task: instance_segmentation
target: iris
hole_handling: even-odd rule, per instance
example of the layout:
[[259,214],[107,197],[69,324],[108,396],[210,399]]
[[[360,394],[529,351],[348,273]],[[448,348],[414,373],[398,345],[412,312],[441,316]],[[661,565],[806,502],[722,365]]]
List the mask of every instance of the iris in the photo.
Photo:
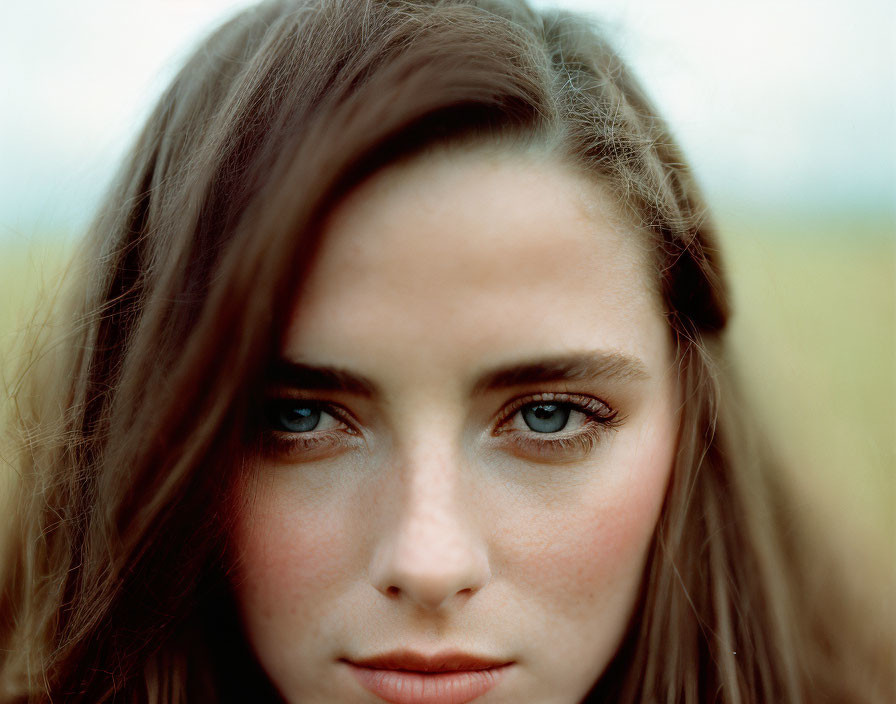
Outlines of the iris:
[[301,404],[288,400],[280,400],[269,405],[268,412],[269,422],[274,429],[289,432],[299,433],[312,431],[319,425],[322,412],[320,408],[307,404]]
[[522,410],[522,417],[527,426],[532,430],[539,433],[554,433],[563,429],[567,424],[571,409],[567,404],[545,403],[537,403],[525,406]]

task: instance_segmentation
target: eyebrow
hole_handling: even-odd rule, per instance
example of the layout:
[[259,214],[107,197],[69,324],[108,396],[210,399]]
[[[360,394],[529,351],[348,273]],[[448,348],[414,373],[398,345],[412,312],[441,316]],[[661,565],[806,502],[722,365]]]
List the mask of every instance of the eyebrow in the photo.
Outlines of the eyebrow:
[[369,398],[378,395],[378,389],[372,381],[361,375],[340,368],[325,366],[314,366],[282,358],[269,365],[265,377],[268,384],[307,390],[320,390],[349,393]]
[[616,352],[593,352],[558,356],[542,359],[527,361],[495,369],[483,374],[474,384],[474,393],[536,383],[567,381],[593,381],[603,379],[618,381],[642,381],[650,378],[646,365],[639,358]]
[[[639,358],[616,352],[590,352],[555,356],[497,367],[482,374],[473,385],[473,394],[529,384],[564,381],[594,381],[604,379],[615,381],[642,381],[650,378],[646,366]],[[266,382],[271,385],[307,390],[320,390],[349,393],[371,399],[381,394],[377,385],[365,376],[336,367],[311,365],[287,359],[281,358],[269,366],[266,373]]]

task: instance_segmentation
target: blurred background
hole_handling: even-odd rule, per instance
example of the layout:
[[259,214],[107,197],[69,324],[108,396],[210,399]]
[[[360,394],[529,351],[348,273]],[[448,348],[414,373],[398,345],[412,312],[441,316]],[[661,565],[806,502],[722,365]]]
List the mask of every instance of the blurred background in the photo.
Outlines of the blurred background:
[[[822,505],[853,545],[856,533],[896,555],[896,78],[896,5],[889,0],[754,0],[748,3],[703,0],[568,0],[555,4],[594,15],[638,73],[683,144],[710,199],[721,229],[736,296],[735,346],[755,411],[766,420],[773,442],[805,488],[807,502]],[[73,245],[86,226],[121,157],[156,99],[199,36],[245,3],[228,0],[157,0],[151,2],[34,0],[5,4],[0,16],[0,82],[4,98],[0,118],[0,333],[5,343],[19,338],[39,290],[51,289]]]

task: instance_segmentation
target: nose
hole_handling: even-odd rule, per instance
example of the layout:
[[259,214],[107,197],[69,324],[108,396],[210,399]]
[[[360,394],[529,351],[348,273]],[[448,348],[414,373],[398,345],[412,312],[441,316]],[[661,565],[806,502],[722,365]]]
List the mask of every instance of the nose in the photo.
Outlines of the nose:
[[487,584],[491,576],[486,541],[470,519],[470,492],[462,487],[469,485],[469,477],[463,477],[463,469],[458,462],[445,460],[446,456],[431,452],[404,463],[405,472],[400,472],[398,479],[402,486],[382,508],[391,513],[385,522],[389,527],[376,544],[370,567],[370,580],[377,590],[391,599],[406,600],[426,610],[446,609],[455,597],[460,599],[471,596]]

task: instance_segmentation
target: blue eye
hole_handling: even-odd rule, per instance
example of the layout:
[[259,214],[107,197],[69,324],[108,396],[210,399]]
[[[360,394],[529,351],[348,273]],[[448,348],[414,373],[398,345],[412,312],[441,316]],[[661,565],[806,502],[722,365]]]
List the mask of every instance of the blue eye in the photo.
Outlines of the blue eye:
[[520,397],[511,401],[500,417],[493,434],[501,438],[510,452],[530,461],[539,462],[568,462],[587,458],[607,433],[619,426],[618,412],[609,407],[605,402],[591,395],[560,392],[546,392]]
[[286,396],[280,397],[271,396],[263,402],[261,417],[263,425],[260,429],[264,450],[270,457],[298,462],[319,459],[341,451],[364,446],[364,438],[353,426],[350,414],[341,406],[327,401]]
[[524,406],[521,410],[522,417],[527,427],[536,433],[555,433],[564,429],[568,422],[571,410],[569,404],[547,403],[535,403]]
[[275,430],[292,433],[301,433],[314,431],[319,426],[323,412],[319,406],[307,402],[288,399],[277,399],[269,402],[266,415],[271,428]]

